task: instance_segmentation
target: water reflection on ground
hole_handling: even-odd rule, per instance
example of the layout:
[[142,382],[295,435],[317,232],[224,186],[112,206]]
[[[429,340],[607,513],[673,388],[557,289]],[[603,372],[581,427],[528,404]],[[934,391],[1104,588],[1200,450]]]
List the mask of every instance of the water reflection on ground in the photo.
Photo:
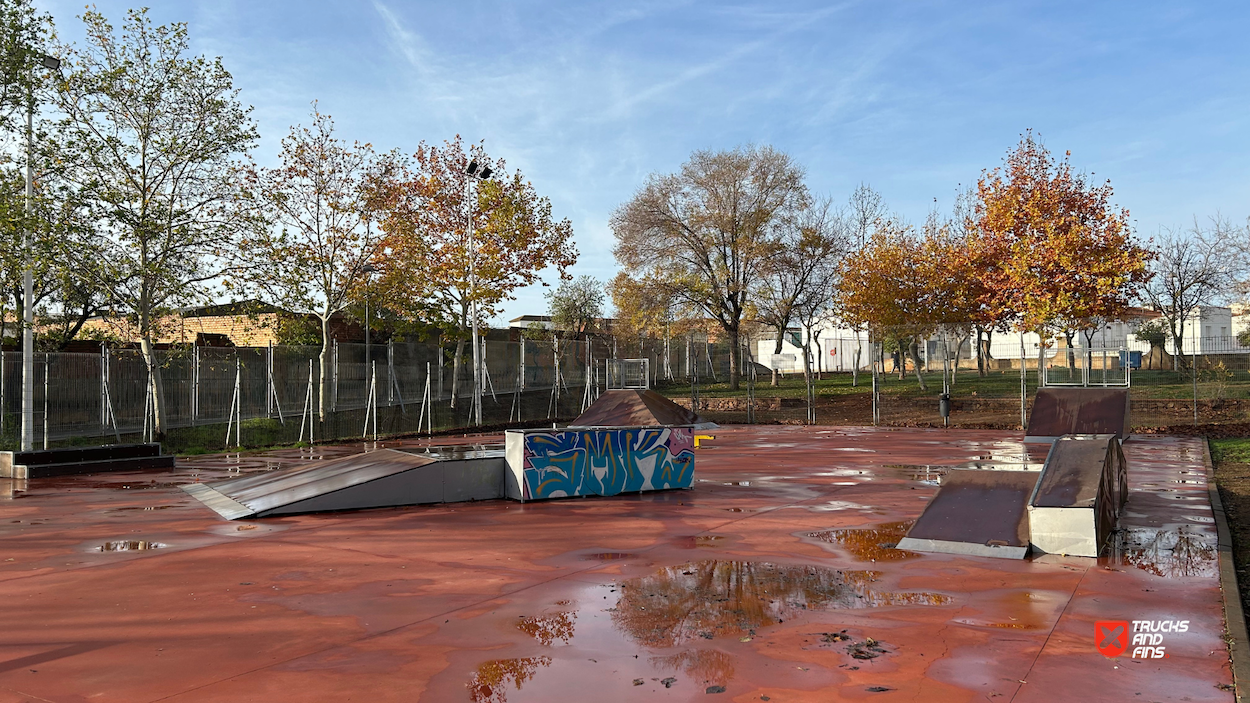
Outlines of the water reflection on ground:
[[576,613],[568,612],[558,613],[520,618],[517,624],[518,629],[533,637],[543,645],[550,646],[558,640],[566,644],[572,639],[575,627]]
[[734,676],[734,660],[731,654],[717,650],[693,649],[679,652],[673,655],[652,657],[649,662],[658,669],[683,672],[703,686],[710,685],[724,685]]
[[552,662],[551,657],[544,656],[486,661],[478,666],[467,686],[471,700],[475,703],[507,703],[507,692],[511,689],[521,690],[525,682],[533,678],[539,668],[549,666]]
[[620,584],[621,596],[612,612],[613,624],[639,643],[649,647],[673,647],[696,640],[746,634],[777,623],[808,609],[853,609],[897,605],[941,605],[951,602],[949,597],[938,593],[882,591],[873,587],[880,572],[840,570],[814,566],[791,566],[765,562],[705,560],[661,569],[651,575],[625,581]]
[[1131,565],[1160,577],[1172,577],[1213,576],[1218,572],[1216,543],[1214,537],[1185,526],[1160,529],[1154,528],[1128,528],[1117,531],[1111,541],[1110,554],[1100,560],[1111,564]]
[[918,553],[894,548],[896,544],[903,538],[914,523],[913,520],[880,524],[874,528],[853,528],[829,530],[809,533],[808,536],[823,542],[837,544],[861,561],[893,561],[909,559],[920,556]]

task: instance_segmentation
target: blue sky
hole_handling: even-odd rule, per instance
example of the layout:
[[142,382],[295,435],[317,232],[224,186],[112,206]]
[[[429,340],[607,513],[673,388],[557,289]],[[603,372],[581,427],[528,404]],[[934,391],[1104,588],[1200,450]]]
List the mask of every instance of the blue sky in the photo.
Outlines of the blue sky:
[[[257,161],[271,164],[281,136],[308,115],[312,99],[335,118],[341,136],[410,152],[420,140],[484,139],[489,152],[521,170],[553,204],[557,216],[572,219],[581,259],[574,272],[608,279],[615,273],[608,217],[653,172],[672,172],[695,150],[767,143],[788,152],[806,167],[811,190],[843,200],[862,181],[881,191],[892,210],[918,223],[935,203],[947,210],[958,185],[973,183],[982,169],[994,167],[1029,127],[1056,153],[1070,151],[1076,167],[1111,181],[1142,237],[1219,212],[1240,222],[1250,213],[1250,41],[1250,3],[1078,2],[792,2],[746,3],[656,2],[351,2],[210,0],[154,3],[155,22],[187,21],[195,51],[223,57],[263,134]],[[81,0],[36,1],[54,15],[62,38],[81,41]],[[544,311],[542,288],[523,290],[501,318]],[[119,25],[127,4],[98,0],[96,7]]]

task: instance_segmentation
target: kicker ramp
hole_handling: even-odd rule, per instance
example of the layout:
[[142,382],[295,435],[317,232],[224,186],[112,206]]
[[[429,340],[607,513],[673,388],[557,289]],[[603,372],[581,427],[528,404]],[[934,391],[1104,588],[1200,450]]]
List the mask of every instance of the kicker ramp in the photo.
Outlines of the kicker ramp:
[[610,390],[605,392],[568,426],[572,428],[668,427],[673,426],[687,426],[697,430],[714,429],[719,426],[703,418],[694,411],[683,407],[652,390]]
[[1131,430],[1129,389],[1087,388],[1040,388],[1036,393],[1026,432],[1025,442],[1051,442],[1061,436],[1071,434],[1111,434],[1121,441],[1126,439]]
[[509,478],[502,450],[471,447],[448,447],[429,451],[383,449],[289,469],[261,473],[209,484],[184,484],[183,489],[227,519],[262,517],[303,513],[496,499],[508,494],[506,482]]
[[1029,528],[1027,507],[1040,473],[1036,471],[957,469],[948,472],[942,481],[942,485],[897,547],[904,550],[1022,559],[1029,552]]

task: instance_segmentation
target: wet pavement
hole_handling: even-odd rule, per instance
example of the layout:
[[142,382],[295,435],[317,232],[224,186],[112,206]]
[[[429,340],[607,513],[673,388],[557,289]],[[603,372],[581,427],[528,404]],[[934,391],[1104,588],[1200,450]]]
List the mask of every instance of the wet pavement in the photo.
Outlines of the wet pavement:
[[[1019,432],[770,426],[720,429],[698,452],[693,490],[519,504],[500,501],[227,522],[176,487],[184,482],[216,480],[360,452],[362,445],[180,459],[175,471],[80,476],[21,482],[0,479],[0,701],[470,701],[474,702],[675,700],[790,701],[1233,701],[1222,619],[1214,522],[1207,494],[1201,439],[1149,436],[1126,443],[1131,493],[1114,547],[1100,560],[1047,555],[1019,561],[904,552],[893,549],[951,467],[1039,468],[1046,448],[1022,445]],[[1188,621],[1182,633],[1152,624],[1141,645],[1111,659],[1096,651],[1095,621]],[[422,445],[410,441],[379,444],[400,449]]]

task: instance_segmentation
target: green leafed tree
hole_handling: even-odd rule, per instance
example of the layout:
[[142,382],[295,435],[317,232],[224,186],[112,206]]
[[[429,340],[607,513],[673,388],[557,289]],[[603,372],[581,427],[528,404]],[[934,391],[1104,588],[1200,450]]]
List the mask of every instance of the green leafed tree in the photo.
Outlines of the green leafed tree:
[[156,433],[162,435],[167,425],[163,386],[154,347],[162,321],[177,306],[205,297],[212,281],[222,273],[220,255],[233,246],[246,218],[239,198],[241,178],[237,162],[256,142],[257,130],[221,60],[192,55],[185,23],[154,26],[145,10],[132,10],[118,31],[98,12],[90,9],[82,15],[87,37],[82,47],[65,47],[57,108],[65,115],[57,130],[59,148],[66,162],[65,177],[91,210],[95,244],[78,263],[100,290],[107,290],[113,312],[126,317],[151,371]]

